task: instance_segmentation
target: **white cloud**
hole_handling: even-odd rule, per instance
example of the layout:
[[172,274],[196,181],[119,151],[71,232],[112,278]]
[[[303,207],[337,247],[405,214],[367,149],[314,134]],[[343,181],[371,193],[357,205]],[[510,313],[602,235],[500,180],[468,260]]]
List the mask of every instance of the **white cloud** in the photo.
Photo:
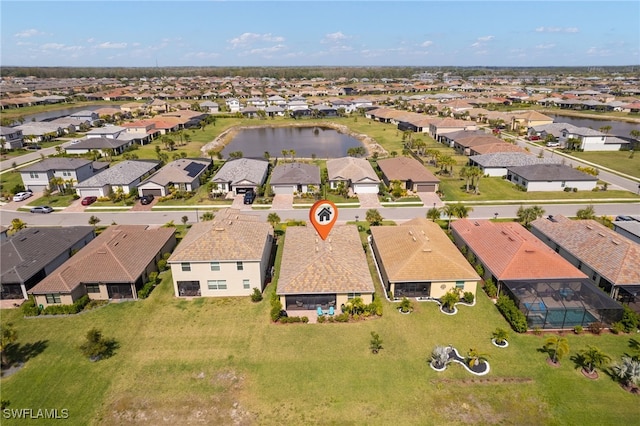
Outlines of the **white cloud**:
[[201,52],[193,52],[187,53],[184,57],[188,59],[192,58],[201,59],[211,59],[216,58],[220,56],[220,54],[212,52],[205,52],[199,51]]
[[320,41],[324,44],[335,43],[341,43],[349,39],[350,38],[341,32],[339,30],[338,32],[326,34],[324,38]]
[[492,40],[496,37],[492,35],[488,35],[488,36],[479,37],[477,40],[480,42],[487,42]]
[[65,46],[64,44],[56,43],[46,43],[41,46],[42,49],[47,50],[62,50]]
[[271,42],[280,43],[284,41],[284,37],[279,36],[275,36],[270,33],[261,34],[248,32],[240,35],[228,41],[233,49],[241,47],[247,47],[255,43],[262,42]]
[[550,43],[548,44],[540,44],[535,46],[536,49],[550,49],[556,46],[554,43]]
[[424,41],[421,45],[423,47],[428,47],[432,45],[433,45],[433,41],[427,40],[428,41]]
[[87,43],[92,43],[96,40],[92,37],[88,39],[87,38]]
[[558,33],[578,33],[579,29],[576,27],[546,27],[543,26],[535,28],[536,33],[537,32]]
[[14,34],[14,37],[21,38],[26,38],[39,35],[44,35],[44,33],[39,31],[35,29],[28,29]]
[[[471,44],[471,47],[475,48],[479,48],[484,46],[490,41],[494,40],[496,36],[491,35],[487,35],[487,36],[478,37],[475,42]],[[475,52],[478,53],[480,52]]]
[[103,43],[102,43],[97,46],[98,48],[107,49],[122,49],[127,47],[127,43],[125,42],[118,43],[110,42],[105,42]]

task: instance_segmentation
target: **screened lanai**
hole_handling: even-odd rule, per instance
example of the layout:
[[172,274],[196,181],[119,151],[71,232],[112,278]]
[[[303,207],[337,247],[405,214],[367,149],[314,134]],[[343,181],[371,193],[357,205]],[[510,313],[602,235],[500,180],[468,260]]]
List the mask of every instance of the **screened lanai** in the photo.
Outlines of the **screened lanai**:
[[622,319],[623,308],[620,304],[611,298],[587,279],[561,279],[559,280],[529,280],[507,281],[502,282],[502,291],[509,295],[516,303],[520,310],[526,315],[529,328],[556,329],[571,329],[578,325],[586,327],[595,322],[601,322],[607,325]]

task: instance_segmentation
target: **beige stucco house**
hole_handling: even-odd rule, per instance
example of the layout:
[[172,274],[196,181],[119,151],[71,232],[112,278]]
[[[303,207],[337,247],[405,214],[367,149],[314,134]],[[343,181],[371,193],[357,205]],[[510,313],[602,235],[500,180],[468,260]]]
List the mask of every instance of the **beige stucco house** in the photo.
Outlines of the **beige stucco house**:
[[433,298],[441,298],[445,293],[454,288],[475,294],[480,277],[438,225],[424,218],[415,218],[397,227],[371,227],[371,243],[376,262],[386,291],[391,293],[394,298],[410,297]]
[[319,305],[324,311],[333,306],[336,310],[352,298],[360,297],[366,305],[373,302],[374,286],[357,228],[353,225],[335,225],[326,240],[322,240],[311,226],[287,227],[280,270],[278,276],[277,294],[285,310],[316,310]]
[[227,209],[217,213],[214,220],[194,224],[172,255],[168,260],[172,273],[175,295],[179,297],[198,296],[216,297],[229,296],[249,296],[256,287],[262,292],[266,284],[271,267],[271,257],[273,246],[273,229],[268,223],[260,221],[257,216],[242,214],[236,209]]

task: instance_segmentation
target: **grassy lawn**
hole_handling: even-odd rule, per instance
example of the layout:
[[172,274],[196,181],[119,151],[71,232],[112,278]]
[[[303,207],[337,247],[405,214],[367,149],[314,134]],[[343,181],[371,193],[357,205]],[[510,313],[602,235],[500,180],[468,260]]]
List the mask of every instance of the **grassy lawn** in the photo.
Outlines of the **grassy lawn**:
[[569,154],[580,159],[599,164],[603,166],[640,179],[640,155],[634,154],[632,158],[629,151],[616,151],[614,152],[572,152]]
[[[493,329],[507,326],[490,301],[481,293],[475,307],[461,307],[455,316],[442,315],[434,303],[415,303],[415,312],[408,316],[399,315],[386,300],[384,317],[350,324],[278,325],[269,323],[269,299],[274,287],[268,287],[264,301],[255,305],[247,298],[175,300],[169,275],[164,272],[163,281],[147,300],[114,304],[74,317],[24,319],[17,310],[3,311],[2,322],[13,322],[21,345],[34,344],[32,355],[22,370],[2,381],[2,397],[12,408],[31,407],[68,408],[72,424],[119,424],[146,418],[149,424],[156,424],[169,417],[174,424],[184,423],[198,413],[206,424],[230,424],[232,407],[237,403],[236,420],[243,419],[245,424],[358,424],[387,425],[487,423],[528,424],[613,424],[627,421],[637,414],[637,397],[627,393],[602,372],[598,381],[585,379],[567,356],[558,369],[546,365],[545,355],[539,352],[545,336],[511,334],[509,349],[494,348],[489,341]],[[462,353],[474,346],[488,354],[492,372],[478,379],[454,364],[441,374],[430,369],[426,361],[433,346],[452,344]],[[96,325],[108,337],[114,337],[121,345],[113,357],[93,364],[82,357],[78,349],[86,331]],[[630,336],[605,334],[600,336],[568,334],[572,354],[592,343],[617,360],[628,348]],[[376,356],[368,351],[370,330],[380,334],[384,349]]]
[[34,206],[47,205],[53,207],[68,207],[74,200],[73,195],[66,195],[52,194],[54,195],[39,197],[41,198],[34,199],[28,203],[28,206]]

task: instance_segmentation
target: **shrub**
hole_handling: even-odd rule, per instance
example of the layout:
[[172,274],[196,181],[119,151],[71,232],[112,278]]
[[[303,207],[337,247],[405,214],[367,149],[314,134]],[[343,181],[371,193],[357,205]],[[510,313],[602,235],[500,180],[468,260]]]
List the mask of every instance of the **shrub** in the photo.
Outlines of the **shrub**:
[[619,334],[625,331],[624,324],[621,323],[623,322],[614,322],[611,326],[609,330],[615,334]]
[[343,313],[335,316],[335,321],[338,322],[347,322],[349,321],[349,317],[348,313]]
[[604,328],[604,324],[600,322],[594,322],[590,324],[589,324],[588,328],[590,332],[597,335],[601,334],[601,333]]
[[630,333],[637,329],[639,325],[640,321],[640,315],[636,314],[628,305],[623,305],[623,314],[622,318],[620,322],[623,324],[625,332]]
[[504,295],[498,297],[496,304],[497,307],[514,330],[519,333],[523,333],[527,331],[527,319],[524,313],[519,310],[512,299]]
[[497,288],[494,282],[493,283],[493,279],[490,278],[485,281],[484,288],[486,295],[491,298],[495,298],[497,295]]
[[104,357],[109,357],[117,346],[115,340],[105,338],[100,330],[93,328],[87,332],[86,341],[79,347],[82,353],[93,361],[96,361]]
[[474,299],[474,294],[471,292],[464,292],[463,297],[463,299],[466,303],[471,304],[473,303]]
[[318,323],[324,323],[326,321],[326,317],[323,315],[324,316],[319,316],[317,320]]
[[157,266],[160,272],[161,271],[165,271],[167,268],[167,261],[164,259],[162,259],[157,262]]
[[581,334],[583,331],[583,327],[580,325],[576,325],[574,328],[575,335],[576,334]]
[[154,282],[152,283],[157,284],[158,280],[159,273],[155,271],[154,271],[149,274],[149,282]]
[[261,291],[257,288],[254,288],[251,297],[252,302],[260,302],[263,298]]
[[307,323],[309,322],[309,318],[306,316],[305,316],[301,317],[302,324],[303,323]]
[[90,301],[89,296],[85,295],[80,298],[70,305],[51,305],[45,308],[42,313],[46,315],[64,315],[75,314],[83,310]]
[[573,192],[577,192],[578,190],[578,188],[577,187],[573,187],[572,190]]
[[36,305],[34,300],[32,296],[27,301],[22,304],[21,309],[24,316],[37,316],[40,314],[40,310],[38,306]]
[[475,267],[475,269],[479,276],[482,277],[484,276],[484,269],[482,265],[481,264],[477,264]]
[[271,320],[274,322],[278,322],[278,321],[280,318],[281,304],[280,306],[276,306],[272,305],[272,307],[270,313]]
[[382,302],[380,298],[374,297],[372,303],[366,306],[365,311],[366,312],[370,313],[372,315],[382,316],[383,308]]
[[146,299],[155,286],[155,281],[148,281],[138,292],[138,297],[141,299]]

